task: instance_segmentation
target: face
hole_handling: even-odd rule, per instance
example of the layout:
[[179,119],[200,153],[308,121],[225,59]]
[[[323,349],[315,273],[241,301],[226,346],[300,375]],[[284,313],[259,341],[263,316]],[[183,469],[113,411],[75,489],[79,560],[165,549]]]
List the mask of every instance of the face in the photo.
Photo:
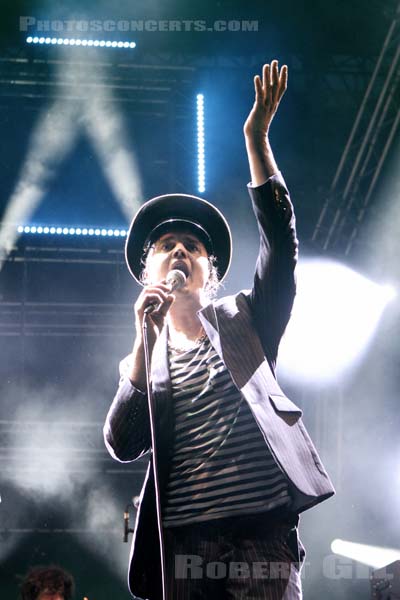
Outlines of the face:
[[183,292],[201,293],[204,289],[209,277],[209,265],[208,254],[202,242],[198,239],[196,235],[189,231],[180,231],[163,234],[153,245],[150,250],[146,262],[146,281],[149,283],[156,283],[165,279],[169,271],[176,268],[181,270],[186,274],[187,278]]
[[37,600],[64,600],[64,596],[62,594],[58,593],[53,593],[44,591],[38,596]]

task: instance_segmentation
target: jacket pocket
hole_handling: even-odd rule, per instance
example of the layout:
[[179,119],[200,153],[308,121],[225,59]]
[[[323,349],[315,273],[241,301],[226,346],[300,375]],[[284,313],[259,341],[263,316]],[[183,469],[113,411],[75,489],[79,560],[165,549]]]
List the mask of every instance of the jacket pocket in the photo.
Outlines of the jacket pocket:
[[298,407],[290,400],[286,396],[273,394],[269,394],[270,401],[274,408],[278,412],[289,413],[289,414],[298,418],[302,417],[302,410]]

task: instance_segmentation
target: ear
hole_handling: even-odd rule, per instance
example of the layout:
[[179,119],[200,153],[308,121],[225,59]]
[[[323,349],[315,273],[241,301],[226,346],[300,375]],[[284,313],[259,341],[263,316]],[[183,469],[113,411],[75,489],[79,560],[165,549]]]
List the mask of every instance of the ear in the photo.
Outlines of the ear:
[[148,283],[148,271],[146,267],[144,267],[142,271],[140,277],[140,281],[144,284],[142,285],[147,285]]

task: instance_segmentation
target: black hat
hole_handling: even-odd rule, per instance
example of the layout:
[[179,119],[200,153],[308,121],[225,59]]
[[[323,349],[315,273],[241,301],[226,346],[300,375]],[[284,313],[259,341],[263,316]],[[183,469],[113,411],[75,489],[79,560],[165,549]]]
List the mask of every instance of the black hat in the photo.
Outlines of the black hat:
[[192,230],[204,245],[209,255],[215,255],[219,281],[223,280],[230,266],[232,250],[231,232],[228,224],[224,216],[214,205],[199,197],[183,194],[169,194],[153,198],[142,205],[132,220],[127,237],[125,248],[125,256],[129,271],[138,283],[141,283],[140,278],[143,267],[142,261],[145,248],[167,231],[185,228]]

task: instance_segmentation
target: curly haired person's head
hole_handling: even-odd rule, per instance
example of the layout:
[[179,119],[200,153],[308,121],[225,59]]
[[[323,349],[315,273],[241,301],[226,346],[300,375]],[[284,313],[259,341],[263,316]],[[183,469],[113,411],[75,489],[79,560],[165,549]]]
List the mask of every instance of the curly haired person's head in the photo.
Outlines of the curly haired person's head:
[[21,600],[71,600],[74,593],[74,581],[72,575],[60,567],[54,566],[41,566],[32,568],[27,574],[21,585]]

